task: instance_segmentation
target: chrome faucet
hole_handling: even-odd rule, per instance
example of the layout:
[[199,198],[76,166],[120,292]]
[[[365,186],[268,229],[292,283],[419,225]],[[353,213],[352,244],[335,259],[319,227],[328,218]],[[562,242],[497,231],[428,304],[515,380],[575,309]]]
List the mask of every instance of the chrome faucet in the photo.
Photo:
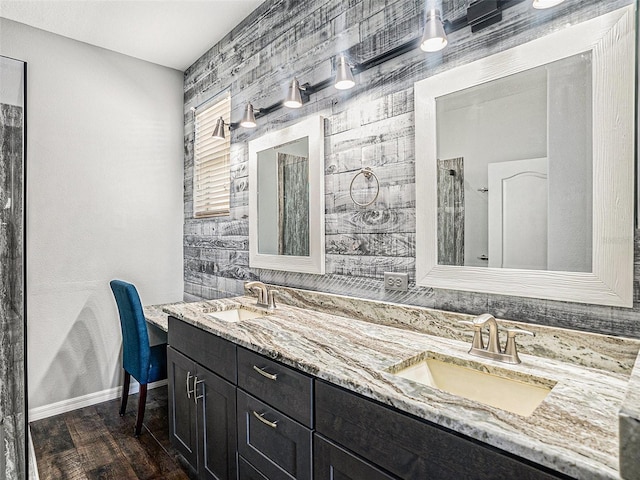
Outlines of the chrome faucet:
[[256,305],[260,307],[265,308],[272,310],[276,308],[275,299],[275,295],[279,293],[276,289],[270,289],[263,283],[259,281],[253,281],[245,284],[245,287],[250,290],[257,291],[257,301]]
[[[518,355],[515,340],[516,334],[536,335],[532,332],[518,328],[504,328],[507,332],[507,340],[504,351],[501,350],[499,342],[499,328],[495,318],[489,314],[481,314],[472,321],[459,321],[463,324],[472,326],[474,331],[471,349],[468,354],[512,364],[519,364],[521,361]],[[489,329],[489,335],[488,344],[484,346],[483,335],[482,331],[486,325]]]

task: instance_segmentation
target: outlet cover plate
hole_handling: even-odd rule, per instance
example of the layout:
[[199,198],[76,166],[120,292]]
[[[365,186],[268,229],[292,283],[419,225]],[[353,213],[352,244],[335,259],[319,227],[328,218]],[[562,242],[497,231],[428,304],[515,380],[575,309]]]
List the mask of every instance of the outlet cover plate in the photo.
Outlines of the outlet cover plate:
[[385,290],[402,291],[408,291],[408,273],[402,273],[384,272],[384,280]]

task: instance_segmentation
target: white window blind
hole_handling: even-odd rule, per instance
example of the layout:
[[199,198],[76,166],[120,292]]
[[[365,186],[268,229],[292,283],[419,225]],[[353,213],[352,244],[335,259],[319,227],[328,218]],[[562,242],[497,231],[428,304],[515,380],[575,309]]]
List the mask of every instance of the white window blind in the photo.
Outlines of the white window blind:
[[196,110],[195,119],[194,166],[194,188],[193,195],[194,217],[220,216],[229,214],[230,183],[230,168],[229,164],[230,152],[230,134],[225,125],[225,140],[211,138],[218,118],[222,117],[226,124],[230,124],[230,93],[216,100],[209,106]]

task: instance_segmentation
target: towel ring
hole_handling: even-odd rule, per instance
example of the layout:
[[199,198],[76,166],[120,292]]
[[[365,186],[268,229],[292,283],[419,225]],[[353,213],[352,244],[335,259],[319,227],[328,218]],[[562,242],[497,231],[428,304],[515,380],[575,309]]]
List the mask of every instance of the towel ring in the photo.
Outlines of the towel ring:
[[[352,200],[355,204],[359,206],[364,207],[371,205],[377,198],[379,194],[380,190],[380,186],[379,179],[370,167],[366,167],[362,169],[352,178],[349,189],[349,193]],[[372,176],[376,181],[376,191],[375,195],[371,201],[364,203],[359,202],[354,198],[353,193],[353,184],[356,178],[362,174],[368,181]]]

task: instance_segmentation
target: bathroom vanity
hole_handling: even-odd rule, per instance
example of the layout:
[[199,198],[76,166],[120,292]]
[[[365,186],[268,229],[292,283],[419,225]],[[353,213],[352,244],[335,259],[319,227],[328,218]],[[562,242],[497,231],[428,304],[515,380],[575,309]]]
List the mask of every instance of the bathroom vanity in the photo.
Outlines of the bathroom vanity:
[[[253,296],[164,306],[169,318],[169,354],[170,432],[173,444],[202,478],[308,479],[351,478],[372,479],[473,478],[618,478],[618,415],[640,346],[640,341],[528,325],[537,337],[519,339],[521,365],[506,365],[469,356],[472,331],[460,322],[470,316],[278,287],[285,302],[272,311],[256,309]],[[551,388],[530,415],[515,413],[396,375],[402,369],[431,357],[494,376],[527,383],[537,378]],[[246,319],[229,320],[230,313],[247,315]],[[513,326],[513,322],[499,321],[500,327]]]

